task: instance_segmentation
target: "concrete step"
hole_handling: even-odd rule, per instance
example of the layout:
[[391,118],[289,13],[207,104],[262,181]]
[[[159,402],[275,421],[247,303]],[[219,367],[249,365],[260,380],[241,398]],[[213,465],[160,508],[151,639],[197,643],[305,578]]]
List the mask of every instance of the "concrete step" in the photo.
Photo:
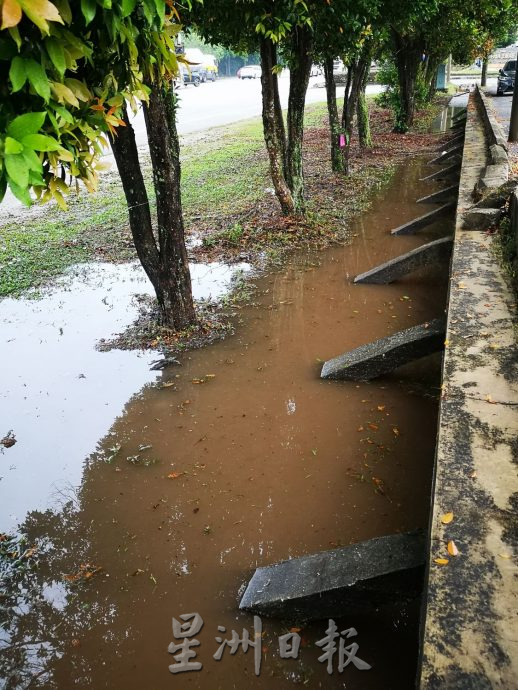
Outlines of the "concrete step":
[[416,231],[431,224],[450,211],[456,208],[457,203],[456,199],[443,205],[421,216],[398,227],[390,231],[392,235],[412,234]]
[[364,381],[379,377],[405,364],[443,349],[445,337],[446,319],[445,317],[397,332],[392,335],[358,347],[324,363],[321,373],[321,378],[326,379]]
[[416,201],[419,203],[435,203],[453,197],[457,197],[459,188],[459,184],[455,184],[427,196],[422,197]]
[[425,177],[420,179],[420,181],[437,181],[451,177],[460,177],[461,163],[462,160],[460,156],[456,161],[449,166],[443,169]]
[[354,283],[385,284],[391,283],[405,275],[414,271],[421,267],[440,262],[446,264],[449,260],[453,244],[453,237],[446,237],[426,244],[388,261],[355,277]]
[[258,615],[295,620],[319,619],[357,612],[374,612],[377,607],[400,597],[408,600],[420,595],[424,573],[425,540],[421,532],[384,536],[348,546],[276,563],[256,570],[240,602],[239,608]]

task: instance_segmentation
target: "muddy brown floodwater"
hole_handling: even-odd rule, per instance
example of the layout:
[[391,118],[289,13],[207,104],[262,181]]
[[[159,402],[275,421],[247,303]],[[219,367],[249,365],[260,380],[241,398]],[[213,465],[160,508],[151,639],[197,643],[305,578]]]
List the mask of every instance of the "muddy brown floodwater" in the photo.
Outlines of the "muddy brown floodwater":
[[[254,304],[241,308],[235,336],[183,357],[182,366],[170,367],[132,398],[84,462],[75,490],[56,504],[28,511],[18,527],[30,544],[39,544],[39,563],[30,574],[15,574],[15,590],[2,601],[9,614],[2,633],[0,671],[6,688],[184,689],[279,688],[291,687],[402,690],[413,687],[416,664],[419,605],[392,606],[363,617],[341,612],[338,629],[357,628],[358,656],[373,666],[362,672],[352,665],[330,676],[318,658],[327,620],[305,626],[294,620],[281,623],[263,619],[261,676],[255,676],[253,650],[212,659],[220,644],[214,638],[249,629],[253,639],[253,618],[237,611],[239,596],[256,566],[427,525],[440,379],[440,356],[430,357],[371,384],[319,380],[321,362],[363,343],[439,316],[445,309],[447,268],[423,270],[391,286],[351,285],[353,275],[452,230],[451,222],[444,219],[414,236],[391,238],[390,229],[428,210],[414,200],[440,186],[417,181],[431,170],[421,158],[400,166],[392,184],[378,196],[373,208],[353,225],[353,243],[323,252],[297,254],[284,269],[255,281]],[[204,665],[200,672],[170,673],[173,617],[196,611],[203,619],[196,659]],[[292,628],[297,628],[303,640],[298,660],[279,658],[277,637]],[[68,439],[80,438],[94,410],[80,408],[63,432]],[[110,375],[105,372],[103,402],[110,399]],[[58,457],[61,439],[52,439]],[[23,453],[23,437],[19,437],[18,452]]]

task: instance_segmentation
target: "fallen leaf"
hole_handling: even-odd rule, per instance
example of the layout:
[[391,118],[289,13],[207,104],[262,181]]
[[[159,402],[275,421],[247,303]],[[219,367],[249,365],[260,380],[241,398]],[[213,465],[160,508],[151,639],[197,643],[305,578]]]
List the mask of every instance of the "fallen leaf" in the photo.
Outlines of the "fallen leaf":
[[290,634],[291,633],[299,633],[302,629],[303,628],[297,627],[293,627],[289,629]]
[[437,558],[433,560],[435,563],[441,565],[445,565],[449,563],[449,560],[445,558]]
[[507,553],[499,553],[498,555],[502,558],[506,559],[510,559],[511,557],[511,555]]
[[377,408],[378,411],[384,411],[385,409],[385,405],[378,405]]
[[450,524],[453,520],[454,516],[453,512],[449,512],[442,515],[441,520],[442,524]]
[[167,478],[172,479],[176,479],[180,477],[182,473],[175,472],[171,472],[171,473],[167,475]]
[[395,436],[399,436],[399,432],[400,433],[398,428],[397,427],[393,427],[392,430]]
[[447,547],[448,553],[452,556],[457,556],[459,553],[458,549],[454,541],[452,539],[450,542],[449,540]]
[[373,430],[378,430],[378,426],[376,424],[372,423],[368,423],[369,428]]
[[362,432],[364,429],[364,427],[363,426],[359,426],[357,430],[358,432]]
[[496,404],[496,402],[492,399],[491,395],[487,395],[485,399],[488,403],[492,404]]

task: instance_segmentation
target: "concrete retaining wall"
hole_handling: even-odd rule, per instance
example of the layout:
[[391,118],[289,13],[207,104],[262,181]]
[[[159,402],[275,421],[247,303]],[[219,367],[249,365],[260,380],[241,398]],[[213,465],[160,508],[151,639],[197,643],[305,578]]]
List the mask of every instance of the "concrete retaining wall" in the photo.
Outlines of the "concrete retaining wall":
[[[469,102],[453,253],[443,378],[428,549],[427,585],[425,589],[419,688],[430,690],[507,690],[516,686],[518,677],[518,534],[517,523],[518,501],[518,349],[515,338],[516,315],[514,298],[502,274],[501,267],[491,247],[494,238],[481,230],[465,230],[465,217],[473,204],[473,186],[491,164],[490,147],[496,144],[489,135],[487,142],[485,128],[493,124],[480,95],[472,94]],[[515,223],[518,214],[515,200]]]

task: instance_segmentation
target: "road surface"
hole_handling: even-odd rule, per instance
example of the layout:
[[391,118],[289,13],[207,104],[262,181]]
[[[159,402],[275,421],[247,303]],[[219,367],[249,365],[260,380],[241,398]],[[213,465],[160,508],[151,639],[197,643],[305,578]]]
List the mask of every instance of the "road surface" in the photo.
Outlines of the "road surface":
[[[178,113],[178,131],[180,135],[191,133],[256,117],[261,116],[261,79],[243,80],[233,77],[203,84],[198,87],[189,85],[179,90],[180,106]],[[326,101],[326,96],[323,77],[312,77],[310,81],[306,98],[306,104]],[[131,118],[137,141],[137,146],[142,147],[147,144],[147,139],[142,108]],[[23,207],[8,190],[1,204],[0,218],[3,214],[13,215]],[[282,108],[288,108],[289,77],[283,75],[279,80],[279,89]],[[379,93],[384,88],[379,85],[367,85],[367,94]],[[111,151],[104,157],[113,161]],[[339,86],[338,95],[344,88]]]

